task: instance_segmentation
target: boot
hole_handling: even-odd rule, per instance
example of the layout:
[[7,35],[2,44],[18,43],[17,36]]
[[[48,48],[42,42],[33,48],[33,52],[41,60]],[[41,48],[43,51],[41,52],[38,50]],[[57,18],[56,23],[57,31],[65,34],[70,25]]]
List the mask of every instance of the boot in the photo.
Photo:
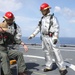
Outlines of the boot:
[[28,75],[24,72],[21,72],[17,75]]
[[61,75],[66,75],[68,71],[66,69],[64,70],[59,70],[60,74]]
[[18,75],[27,75],[27,71],[28,71],[26,67],[24,71],[25,72],[19,72]]
[[52,71],[52,69],[50,68],[44,68],[43,72],[44,71],[45,72]]

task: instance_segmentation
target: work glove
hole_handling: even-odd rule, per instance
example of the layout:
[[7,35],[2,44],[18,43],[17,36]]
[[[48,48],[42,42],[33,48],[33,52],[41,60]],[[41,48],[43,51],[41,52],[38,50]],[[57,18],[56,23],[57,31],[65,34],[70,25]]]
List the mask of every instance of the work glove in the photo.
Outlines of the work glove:
[[32,39],[34,37],[34,33],[33,35],[32,33],[28,39]]
[[56,44],[57,43],[57,39],[54,39],[53,44]]
[[31,35],[28,39],[32,39]]
[[55,38],[53,35],[52,42],[53,40],[53,44],[56,44],[58,40],[56,39],[58,39],[55,35]]

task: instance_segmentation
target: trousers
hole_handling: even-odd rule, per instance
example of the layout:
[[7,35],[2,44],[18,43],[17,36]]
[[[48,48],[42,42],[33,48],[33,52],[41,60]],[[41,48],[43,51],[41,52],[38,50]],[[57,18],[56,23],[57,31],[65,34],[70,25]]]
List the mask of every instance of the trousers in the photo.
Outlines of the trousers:
[[58,48],[56,44],[53,44],[52,39],[53,38],[46,35],[45,35],[43,36],[42,37],[42,47],[44,51],[45,55],[46,67],[52,68],[53,60],[54,58],[55,60],[55,62],[60,70],[65,69],[66,69],[66,67],[61,54],[59,49]]
[[12,75],[10,69],[10,65],[9,60],[13,58],[17,60],[18,68],[18,72],[24,72],[24,71],[26,68],[25,62],[23,57],[23,53],[19,52],[21,51],[13,50],[6,50],[6,48],[0,45],[0,52],[1,60],[1,64],[4,74],[5,75]]

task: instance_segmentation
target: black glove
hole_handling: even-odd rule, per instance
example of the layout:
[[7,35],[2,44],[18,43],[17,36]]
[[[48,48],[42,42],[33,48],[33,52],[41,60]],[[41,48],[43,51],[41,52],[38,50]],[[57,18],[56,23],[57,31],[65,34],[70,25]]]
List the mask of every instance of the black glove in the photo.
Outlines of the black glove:
[[32,39],[32,37],[27,38],[30,39]]
[[57,39],[54,39],[53,44],[56,44],[57,43]]

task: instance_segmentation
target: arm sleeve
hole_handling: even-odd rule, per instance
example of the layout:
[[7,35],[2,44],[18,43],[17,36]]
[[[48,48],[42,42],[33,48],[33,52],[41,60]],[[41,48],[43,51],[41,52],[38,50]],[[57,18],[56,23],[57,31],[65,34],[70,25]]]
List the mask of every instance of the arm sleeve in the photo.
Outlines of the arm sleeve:
[[16,43],[19,44],[22,42],[21,39],[22,36],[21,29],[17,24],[17,26],[15,38]]
[[32,34],[34,34],[36,36],[40,31],[39,27],[38,25]]
[[59,36],[59,25],[58,21],[56,17],[53,17],[53,26],[54,32],[54,36]]
[[21,39],[22,36],[21,29],[17,24],[16,35],[14,36],[18,39]]

